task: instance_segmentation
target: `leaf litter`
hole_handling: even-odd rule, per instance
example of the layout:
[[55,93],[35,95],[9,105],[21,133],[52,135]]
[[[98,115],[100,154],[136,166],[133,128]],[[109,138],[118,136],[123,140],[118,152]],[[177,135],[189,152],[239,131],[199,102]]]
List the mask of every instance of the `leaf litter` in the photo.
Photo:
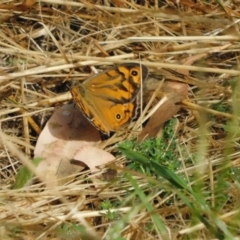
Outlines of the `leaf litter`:
[[[128,173],[127,160],[123,157],[117,155],[117,143],[137,137],[140,142],[149,137],[153,137],[164,129],[163,124],[174,116],[178,122],[176,133],[178,139],[176,150],[183,167],[175,172],[185,176],[190,185],[204,178],[204,185],[200,187],[213,208],[219,206],[218,197],[220,192],[229,198],[224,199],[217,217],[211,219],[223,220],[233,229],[239,229],[237,224],[239,190],[237,186],[239,161],[238,150],[238,126],[239,116],[235,104],[238,98],[239,23],[239,2],[231,2],[203,1],[199,2],[181,1],[177,4],[173,1],[64,1],[57,2],[50,0],[38,3],[31,1],[0,2],[0,21],[1,25],[0,40],[0,88],[1,98],[0,115],[1,131],[6,135],[1,135],[1,191],[0,220],[2,224],[0,235],[3,239],[13,238],[24,239],[29,235],[33,239],[61,239],[57,232],[62,233],[60,229],[68,229],[78,239],[98,239],[117,232],[126,239],[161,239],[161,232],[156,228],[151,231],[151,215],[135,203],[131,204],[127,201],[134,191],[132,185],[124,179],[124,173]],[[73,81],[83,81],[91,74],[90,69],[93,65],[101,71],[115,64],[133,61],[140,62],[149,68],[150,74],[142,93],[143,100],[142,113],[133,131],[121,132],[104,141],[101,140],[99,133],[68,101],[67,86]],[[164,194],[164,189],[147,188],[148,178],[137,172],[131,172],[138,184],[149,196],[148,202],[153,203],[156,212],[160,214],[169,233],[164,239],[182,239],[193,236],[208,239],[213,237],[204,224],[199,223],[191,227],[190,217],[191,213],[181,200],[172,195]],[[30,172],[24,173],[28,180],[18,189],[12,189],[18,169],[31,158],[43,157],[44,161],[35,166],[35,174],[43,181],[29,185]],[[217,180],[226,166],[231,166],[234,172],[235,182],[229,175],[228,188],[219,189]],[[108,167],[99,166],[115,159],[110,167],[117,170],[118,174],[104,181],[96,181],[95,177],[108,172]],[[39,136],[28,122],[29,116],[43,129]],[[107,210],[100,207],[109,199],[116,204],[121,201],[122,205],[110,206]],[[108,213],[113,210],[118,215],[128,218],[127,224],[122,217],[110,220]],[[113,229],[115,221],[123,227],[119,230]],[[142,127],[142,122],[146,117],[151,119]],[[230,160],[225,167],[226,154]],[[205,212],[205,216],[211,218],[211,214]],[[197,176],[196,180],[192,179],[193,174]],[[82,231],[79,226],[83,227],[87,232]],[[165,99],[158,107],[160,100]],[[9,101],[10,94],[13,101]],[[206,194],[211,190],[211,195]]]
[[[114,159],[114,156],[107,152],[97,147],[97,145],[101,140],[99,132],[86,119],[78,109],[75,104],[66,104],[61,107],[57,108],[49,120],[46,124],[39,137],[34,152],[34,157],[36,158],[40,157],[44,159],[38,166],[36,169],[36,175],[42,175],[41,178],[45,180],[47,186],[50,187],[47,183],[51,183],[51,187],[55,187],[54,181],[63,178],[67,181],[66,177],[77,173],[84,169],[86,166],[92,170],[96,169],[97,166],[108,163]],[[76,160],[74,164],[69,161],[73,159]],[[79,165],[76,161],[80,161]],[[64,184],[62,180],[60,184]]]

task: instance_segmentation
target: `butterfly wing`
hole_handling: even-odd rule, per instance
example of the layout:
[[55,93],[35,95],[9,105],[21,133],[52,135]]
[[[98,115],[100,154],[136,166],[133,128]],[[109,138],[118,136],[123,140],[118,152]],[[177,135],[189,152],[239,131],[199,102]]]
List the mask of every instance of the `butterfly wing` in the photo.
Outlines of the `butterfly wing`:
[[148,70],[144,65],[140,66],[139,64],[132,63],[127,65],[122,65],[110,69],[94,76],[88,79],[81,85],[73,87],[70,91],[76,103],[85,115],[96,128],[107,134],[111,131],[117,131],[132,120],[136,114],[138,106],[136,97],[139,92],[141,85],[141,76],[143,81],[147,76]]
[[[104,125],[96,112],[95,108],[92,102],[94,101],[90,100],[86,97],[88,96],[87,94],[88,92],[83,85],[79,85],[71,88],[70,91],[75,102],[82,112],[86,117],[96,128],[100,130],[104,133],[109,134],[109,132],[108,128]],[[91,98],[94,99],[94,96]]]
[[109,69],[86,80],[83,84],[91,93],[93,95],[97,95],[98,97],[106,99],[108,101],[112,101],[122,103],[129,102],[133,100],[138,94],[141,87],[141,81],[146,79],[148,72],[148,70],[146,66],[133,63],[129,63],[124,65],[120,65]]
[[[102,99],[98,100],[94,106],[94,109],[98,117],[93,117],[92,122],[95,126],[100,124],[105,129],[105,133],[109,135],[110,131],[115,132],[127,125],[136,115],[138,107],[136,103],[137,99],[135,99],[131,102],[123,103],[116,103],[108,101],[106,103],[106,101]],[[103,108],[109,109],[106,111],[102,111],[103,106],[105,107]],[[100,130],[102,130],[100,126]]]

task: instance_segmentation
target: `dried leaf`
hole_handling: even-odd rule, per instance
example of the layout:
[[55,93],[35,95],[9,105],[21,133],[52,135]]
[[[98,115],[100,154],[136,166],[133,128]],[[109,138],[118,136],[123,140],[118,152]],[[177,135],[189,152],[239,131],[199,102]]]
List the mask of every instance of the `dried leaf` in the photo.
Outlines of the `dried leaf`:
[[76,173],[83,169],[85,165],[77,165],[70,162],[71,159],[75,159],[82,162],[91,169],[93,169],[97,166],[112,160],[113,156],[94,146],[101,140],[99,133],[81,113],[74,104],[65,105],[57,109],[47,123],[38,140],[35,150],[35,157],[40,157],[44,159],[39,165],[35,173],[47,181],[52,183],[47,186],[52,187],[60,183],[59,178],[66,177],[70,174]]
[[150,118],[147,124],[144,128],[143,130],[138,137],[138,140],[141,141],[144,139],[148,138],[155,137],[164,123],[170,119],[179,111],[180,107],[180,105],[176,105],[176,103],[180,103],[179,102],[187,97],[187,84],[180,83],[176,82],[165,82],[163,88],[163,94],[167,97],[167,101],[164,102],[156,111]]
[[91,146],[83,146],[82,148],[77,151],[74,157],[74,159],[82,162],[92,170],[95,170],[97,166],[103,165],[109,163],[109,162],[114,160],[115,158],[113,155],[101,149]]

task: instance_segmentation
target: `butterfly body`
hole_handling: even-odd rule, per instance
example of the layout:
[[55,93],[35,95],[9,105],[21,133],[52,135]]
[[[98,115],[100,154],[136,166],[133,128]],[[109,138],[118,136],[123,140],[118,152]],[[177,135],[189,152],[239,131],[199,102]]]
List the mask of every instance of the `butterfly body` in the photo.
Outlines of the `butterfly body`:
[[130,63],[117,66],[93,76],[88,79],[81,84],[73,87],[70,91],[74,100],[80,109],[93,125],[107,135],[112,131],[117,131],[128,124],[136,115],[138,105],[137,96],[141,87],[141,81],[147,77],[148,71],[146,66],[135,63]]

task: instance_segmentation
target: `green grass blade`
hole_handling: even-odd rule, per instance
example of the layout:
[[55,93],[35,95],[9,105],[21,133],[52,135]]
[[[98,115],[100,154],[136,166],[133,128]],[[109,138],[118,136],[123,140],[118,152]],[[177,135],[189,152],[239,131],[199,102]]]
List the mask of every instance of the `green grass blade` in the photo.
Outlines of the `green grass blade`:
[[182,189],[184,189],[188,191],[191,191],[185,181],[184,181],[179,177],[174,172],[170,170],[165,166],[150,159],[146,156],[144,156],[144,155],[122,147],[119,147],[119,150],[128,158],[134,161],[138,161],[143,164],[147,166],[147,165],[151,164],[157,175],[161,176],[162,177],[167,180],[176,187]]
[[[31,171],[25,166],[23,166],[19,171],[16,176],[16,180],[14,184],[13,189],[19,189],[24,187],[28,185],[31,181],[34,173]],[[35,166],[39,166],[37,165],[44,159],[40,158],[34,158],[31,163]]]
[[134,179],[129,175],[127,177],[134,188],[135,192],[139,197],[148,212],[152,218],[156,227],[161,234],[164,239],[168,239],[168,233],[163,221],[161,219],[159,215],[156,211],[156,210],[149,201],[149,196],[146,196],[142,190],[139,186],[136,180]]

